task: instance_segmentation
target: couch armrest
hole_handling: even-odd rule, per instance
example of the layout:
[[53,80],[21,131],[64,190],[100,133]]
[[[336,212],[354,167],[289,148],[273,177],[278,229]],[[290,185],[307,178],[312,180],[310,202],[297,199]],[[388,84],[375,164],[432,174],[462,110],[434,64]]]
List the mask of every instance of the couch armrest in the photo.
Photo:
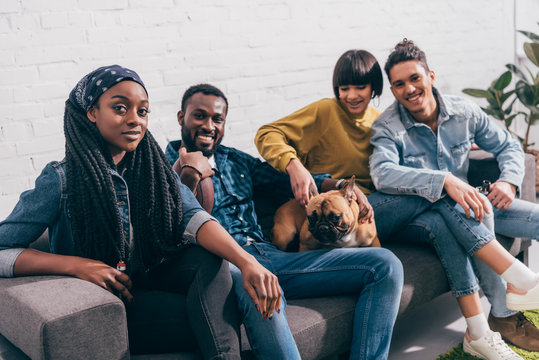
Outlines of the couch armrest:
[[520,193],[520,198],[528,201],[535,202],[536,198],[536,170],[535,157],[531,154],[525,154],[525,174],[522,186]]
[[126,318],[124,305],[117,297],[94,284],[77,278],[58,276],[31,276],[15,278],[0,278],[0,333],[32,359],[129,359]]

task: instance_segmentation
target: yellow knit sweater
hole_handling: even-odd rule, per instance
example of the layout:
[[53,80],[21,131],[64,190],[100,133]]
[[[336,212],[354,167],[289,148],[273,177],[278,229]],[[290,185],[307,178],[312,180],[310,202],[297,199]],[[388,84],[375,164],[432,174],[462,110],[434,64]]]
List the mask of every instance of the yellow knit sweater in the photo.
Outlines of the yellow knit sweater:
[[369,157],[372,152],[372,147],[369,142],[371,137],[371,126],[381,112],[369,106],[362,115],[351,114],[336,98],[330,99],[325,98],[311,104],[279,120],[261,127],[256,134],[255,143],[261,155],[275,168],[284,172],[291,159],[298,158],[311,173],[328,173],[335,178],[348,178],[355,174],[358,186],[367,194],[374,190],[369,173]]

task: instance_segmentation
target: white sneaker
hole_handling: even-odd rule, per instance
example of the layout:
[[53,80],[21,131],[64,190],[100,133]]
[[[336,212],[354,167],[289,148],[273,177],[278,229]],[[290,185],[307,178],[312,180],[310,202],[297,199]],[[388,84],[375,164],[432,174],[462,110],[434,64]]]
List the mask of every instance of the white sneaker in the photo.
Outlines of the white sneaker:
[[520,311],[529,310],[539,309],[539,284],[533,288],[528,291],[525,295],[521,295],[514,293],[510,292],[506,294],[506,304],[509,309],[514,310]]
[[477,340],[468,341],[465,336],[463,343],[463,348],[464,352],[485,360],[522,360],[524,359],[514,352],[501,338],[500,333],[488,330],[486,334],[481,338]]

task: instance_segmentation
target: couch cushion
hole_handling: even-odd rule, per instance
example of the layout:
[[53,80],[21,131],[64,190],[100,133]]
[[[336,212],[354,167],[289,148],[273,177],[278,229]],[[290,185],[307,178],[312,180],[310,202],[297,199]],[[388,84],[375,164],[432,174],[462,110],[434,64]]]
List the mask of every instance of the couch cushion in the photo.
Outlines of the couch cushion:
[[332,297],[290,300],[287,309],[287,315],[291,330],[303,359],[317,359],[329,356],[339,350],[343,351],[347,349],[351,341],[353,315],[356,301],[356,297],[352,296],[336,296]]
[[428,246],[395,244],[389,244],[384,246],[393,251],[403,264],[404,268],[404,282],[399,311],[399,316],[416,308],[420,305],[425,303],[450,290],[449,285],[443,268],[433,248]]

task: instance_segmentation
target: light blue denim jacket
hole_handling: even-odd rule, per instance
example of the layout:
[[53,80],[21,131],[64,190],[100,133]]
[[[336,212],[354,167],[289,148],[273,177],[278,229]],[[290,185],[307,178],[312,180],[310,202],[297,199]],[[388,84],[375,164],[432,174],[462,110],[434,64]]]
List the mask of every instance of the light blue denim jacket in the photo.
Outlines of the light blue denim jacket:
[[419,195],[433,202],[444,196],[443,189],[446,174],[451,173],[466,182],[469,163],[469,155],[472,143],[476,143],[481,149],[494,154],[502,171],[499,179],[520,187],[524,176],[524,154],[518,142],[506,131],[493,122],[489,118],[475,103],[457,96],[443,96],[433,88],[439,108],[437,135],[426,125],[416,121],[397,100],[377,118],[372,127],[371,144],[375,147],[370,158],[370,171],[373,182],[377,190],[386,193]]
[[[35,188],[22,193],[18,202],[13,211],[4,221],[0,222],[0,277],[12,277],[14,264],[20,253],[42,234],[47,227],[49,231],[49,240],[51,252],[56,254],[73,255],[73,244],[67,208],[67,200],[68,194],[66,180],[65,161],[48,163],[36,181]],[[196,243],[196,234],[198,230],[205,222],[215,219],[202,209],[192,192],[184,185],[179,182],[179,177],[176,176],[181,190],[183,213],[182,224],[185,228],[183,233],[184,239],[191,243]],[[114,170],[110,169],[116,193],[124,230],[125,240],[128,244],[130,236],[129,202],[127,184],[121,175]]]

